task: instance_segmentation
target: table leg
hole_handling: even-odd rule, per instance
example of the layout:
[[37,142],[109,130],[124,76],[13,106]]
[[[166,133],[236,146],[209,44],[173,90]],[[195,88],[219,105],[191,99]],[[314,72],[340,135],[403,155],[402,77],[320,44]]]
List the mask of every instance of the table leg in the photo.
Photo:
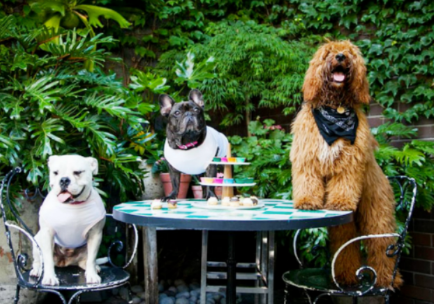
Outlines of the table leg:
[[[268,264],[268,251],[267,253],[268,247],[268,232],[262,231],[261,234],[262,237],[261,242],[261,268],[262,281],[268,286],[267,270]],[[261,298],[261,302],[262,304],[266,304],[267,302],[267,295],[262,293]]]
[[270,231],[271,232],[268,232],[269,236],[268,241],[268,304],[273,304],[274,302],[274,278],[275,246],[275,233],[274,231]]
[[235,237],[234,232],[230,231],[228,234],[228,249],[227,272],[227,277],[226,300],[226,304],[236,304],[236,271],[235,248]]
[[[261,260],[262,234],[261,232],[256,232],[256,267],[257,267],[256,271],[260,272],[261,271],[261,267],[260,260]],[[255,283],[255,287],[259,287],[262,279],[260,278],[258,278]],[[259,294],[255,294],[255,304],[259,304],[259,298],[260,300]]]
[[158,275],[157,252],[157,248],[156,227],[143,227],[143,243],[144,271],[145,293],[145,304],[158,304],[159,297],[158,284]]
[[201,264],[201,285],[200,300],[200,304],[205,304],[206,302],[206,295],[207,275],[207,260],[208,240],[208,231],[202,231],[202,243]]

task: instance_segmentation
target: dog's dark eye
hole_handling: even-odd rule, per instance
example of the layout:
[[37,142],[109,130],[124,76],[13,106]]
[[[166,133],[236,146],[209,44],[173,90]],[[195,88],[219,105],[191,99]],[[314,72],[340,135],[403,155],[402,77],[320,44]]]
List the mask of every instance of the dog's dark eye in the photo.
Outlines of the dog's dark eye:
[[73,174],[76,175],[80,175],[83,171],[74,171]]
[[178,115],[180,114],[180,111],[174,111],[176,112],[173,114]]
[[199,108],[195,107],[193,110],[196,112],[200,111],[199,110]]
[[54,175],[58,175],[58,171],[54,171],[53,173]]

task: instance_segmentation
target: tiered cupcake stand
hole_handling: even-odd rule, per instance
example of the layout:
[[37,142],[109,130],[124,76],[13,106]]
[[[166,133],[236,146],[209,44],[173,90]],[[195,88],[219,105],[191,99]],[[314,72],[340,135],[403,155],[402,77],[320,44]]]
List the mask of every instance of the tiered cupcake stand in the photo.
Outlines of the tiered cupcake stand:
[[[234,191],[234,187],[251,187],[257,185],[254,182],[250,183],[240,183],[234,182],[230,183],[226,183],[226,180],[231,180],[235,181],[233,178],[233,172],[232,167],[239,165],[250,165],[250,162],[220,162],[214,161],[209,164],[212,165],[224,165],[224,172],[223,183],[205,182],[199,182],[203,186],[223,187],[222,195],[221,199],[225,197],[231,198],[235,196]],[[204,205],[202,206],[212,209],[249,209],[258,208],[264,205],[263,204],[254,206],[250,208],[251,207],[246,207],[242,206],[238,207],[223,206],[219,204],[214,206],[210,205]],[[229,144],[227,155],[231,155],[231,145]],[[202,204],[192,204],[198,207]]]
[[[258,295],[263,295],[262,299],[265,304],[266,300],[266,294],[272,293],[273,283],[273,270],[269,270],[270,273],[268,279],[266,275],[272,260],[266,264],[267,248],[267,244],[274,243],[274,237],[270,240],[266,232],[258,232],[256,246],[256,263],[237,263],[235,257],[235,239],[234,232],[229,231],[228,236],[228,256],[226,262],[217,262],[207,261],[208,241],[208,231],[202,231],[202,237],[201,279],[201,291],[200,304],[206,304],[206,293],[226,290],[226,303],[236,303],[236,293],[237,279],[250,280],[254,280],[257,287],[238,287],[239,292],[256,294],[256,298],[258,301]],[[227,197],[231,198],[235,196],[234,191],[235,187],[251,187],[256,185],[256,183],[207,183],[201,182],[202,186],[223,186],[222,198]],[[248,207],[244,206],[237,207],[217,205],[207,205],[206,201],[201,204],[192,203],[195,206],[210,209],[216,209],[237,210],[262,208],[266,205],[259,200],[257,205]],[[250,165],[250,162],[211,162],[211,165],[224,165],[224,180],[233,178],[232,166],[241,165]],[[227,280],[226,286],[207,285],[207,279],[222,280]],[[250,273],[239,273],[237,278],[237,268],[250,269],[254,271]],[[224,267],[228,268],[226,272],[215,271],[215,269]],[[231,147],[229,143],[227,155],[231,156]],[[260,264],[261,250],[263,258]],[[274,252],[274,248],[270,248],[270,252]],[[214,269],[214,271],[208,271],[208,268]],[[261,285],[261,281],[266,283]],[[261,243],[262,239],[265,244]]]

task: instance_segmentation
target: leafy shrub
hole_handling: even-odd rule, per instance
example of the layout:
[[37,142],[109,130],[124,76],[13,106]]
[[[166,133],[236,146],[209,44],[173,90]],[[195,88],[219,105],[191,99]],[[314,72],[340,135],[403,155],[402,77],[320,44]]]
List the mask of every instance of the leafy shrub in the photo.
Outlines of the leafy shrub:
[[[215,68],[216,77],[205,77],[198,87],[208,98],[209,103],[205,106],[209,110],[222,110],[227,113],[221,123],[224,127],[246,122],[247,134],[252,112],[257,108],[272,108],[283,107],[285,115],[295,112],[295,105],[301,102],[301,88],[307,63],[312,50],[303,43],[293,41],[289,42],[282,38],[287,32],[267,25],[260,25],[253,21],[246,22],[222,22],[211,25],[207,32],[212,36],[202,43],[195,44],[188,49],[197,56],[201,61],[211,57]],[[175,60],[174,51],[170,51],[162,56],[158,68],[171,71]]]
[[[141,98],[122,86],[122,82],[116,79],[114,74],[106,74],[99,68],[91,72],[84,69],[84,62],[91,61],[101,68],[110,55],[102,46],[113,42],[112,37],[105,37],[101,34],[93,37],[86,35],[80,36],[74,31],[57,32],[43,27],[35,28],[27,28],[18,24],[13,16],[0,18],[0,161],[1,171],[5,172],[12,167],[19,166],[23,167],[28,184],[48,186],[47,158],[51,155],[74,153],[86,156],[95,156],[99,161],[99,175],[106,188],[113,189],[119,193],[122,200],[127,199],[127,193],[133,193],[139,190],[142,173],[138,168],[139,158],[130,146],[132,129],[138,133],[146,122],[137,110],[142,102]],[[55,37],[60,38],[58,43],[51,43]]]

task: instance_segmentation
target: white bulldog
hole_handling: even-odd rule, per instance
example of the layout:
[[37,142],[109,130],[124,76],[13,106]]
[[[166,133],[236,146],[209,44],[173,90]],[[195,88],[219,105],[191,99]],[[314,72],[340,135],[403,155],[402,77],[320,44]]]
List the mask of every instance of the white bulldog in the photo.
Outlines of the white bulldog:
[[[50,186],[51,190],[42,205],[39,214],[39,221],[40,229],[35,238],[42,251],[44,266],[44,275],[42,281],[42,285],[60,285],[53,266],[62,267],[77,265],[85,270],[86,282],[90,284],[100,283],[101,279],[98,273],[100,269],[95,262],[97,254],[102,238],[102,232],[105,222],[105,209],[101,197],[92,185],[93,175],[98,173],[98,163],[95,158],[76,155],[65,155],[61,156],[51,156],[48,161],[48,165],[50,172]],[[42,269],[37,248],[33,248],[34,259],[33,268],[30,275],[40,277]]]

